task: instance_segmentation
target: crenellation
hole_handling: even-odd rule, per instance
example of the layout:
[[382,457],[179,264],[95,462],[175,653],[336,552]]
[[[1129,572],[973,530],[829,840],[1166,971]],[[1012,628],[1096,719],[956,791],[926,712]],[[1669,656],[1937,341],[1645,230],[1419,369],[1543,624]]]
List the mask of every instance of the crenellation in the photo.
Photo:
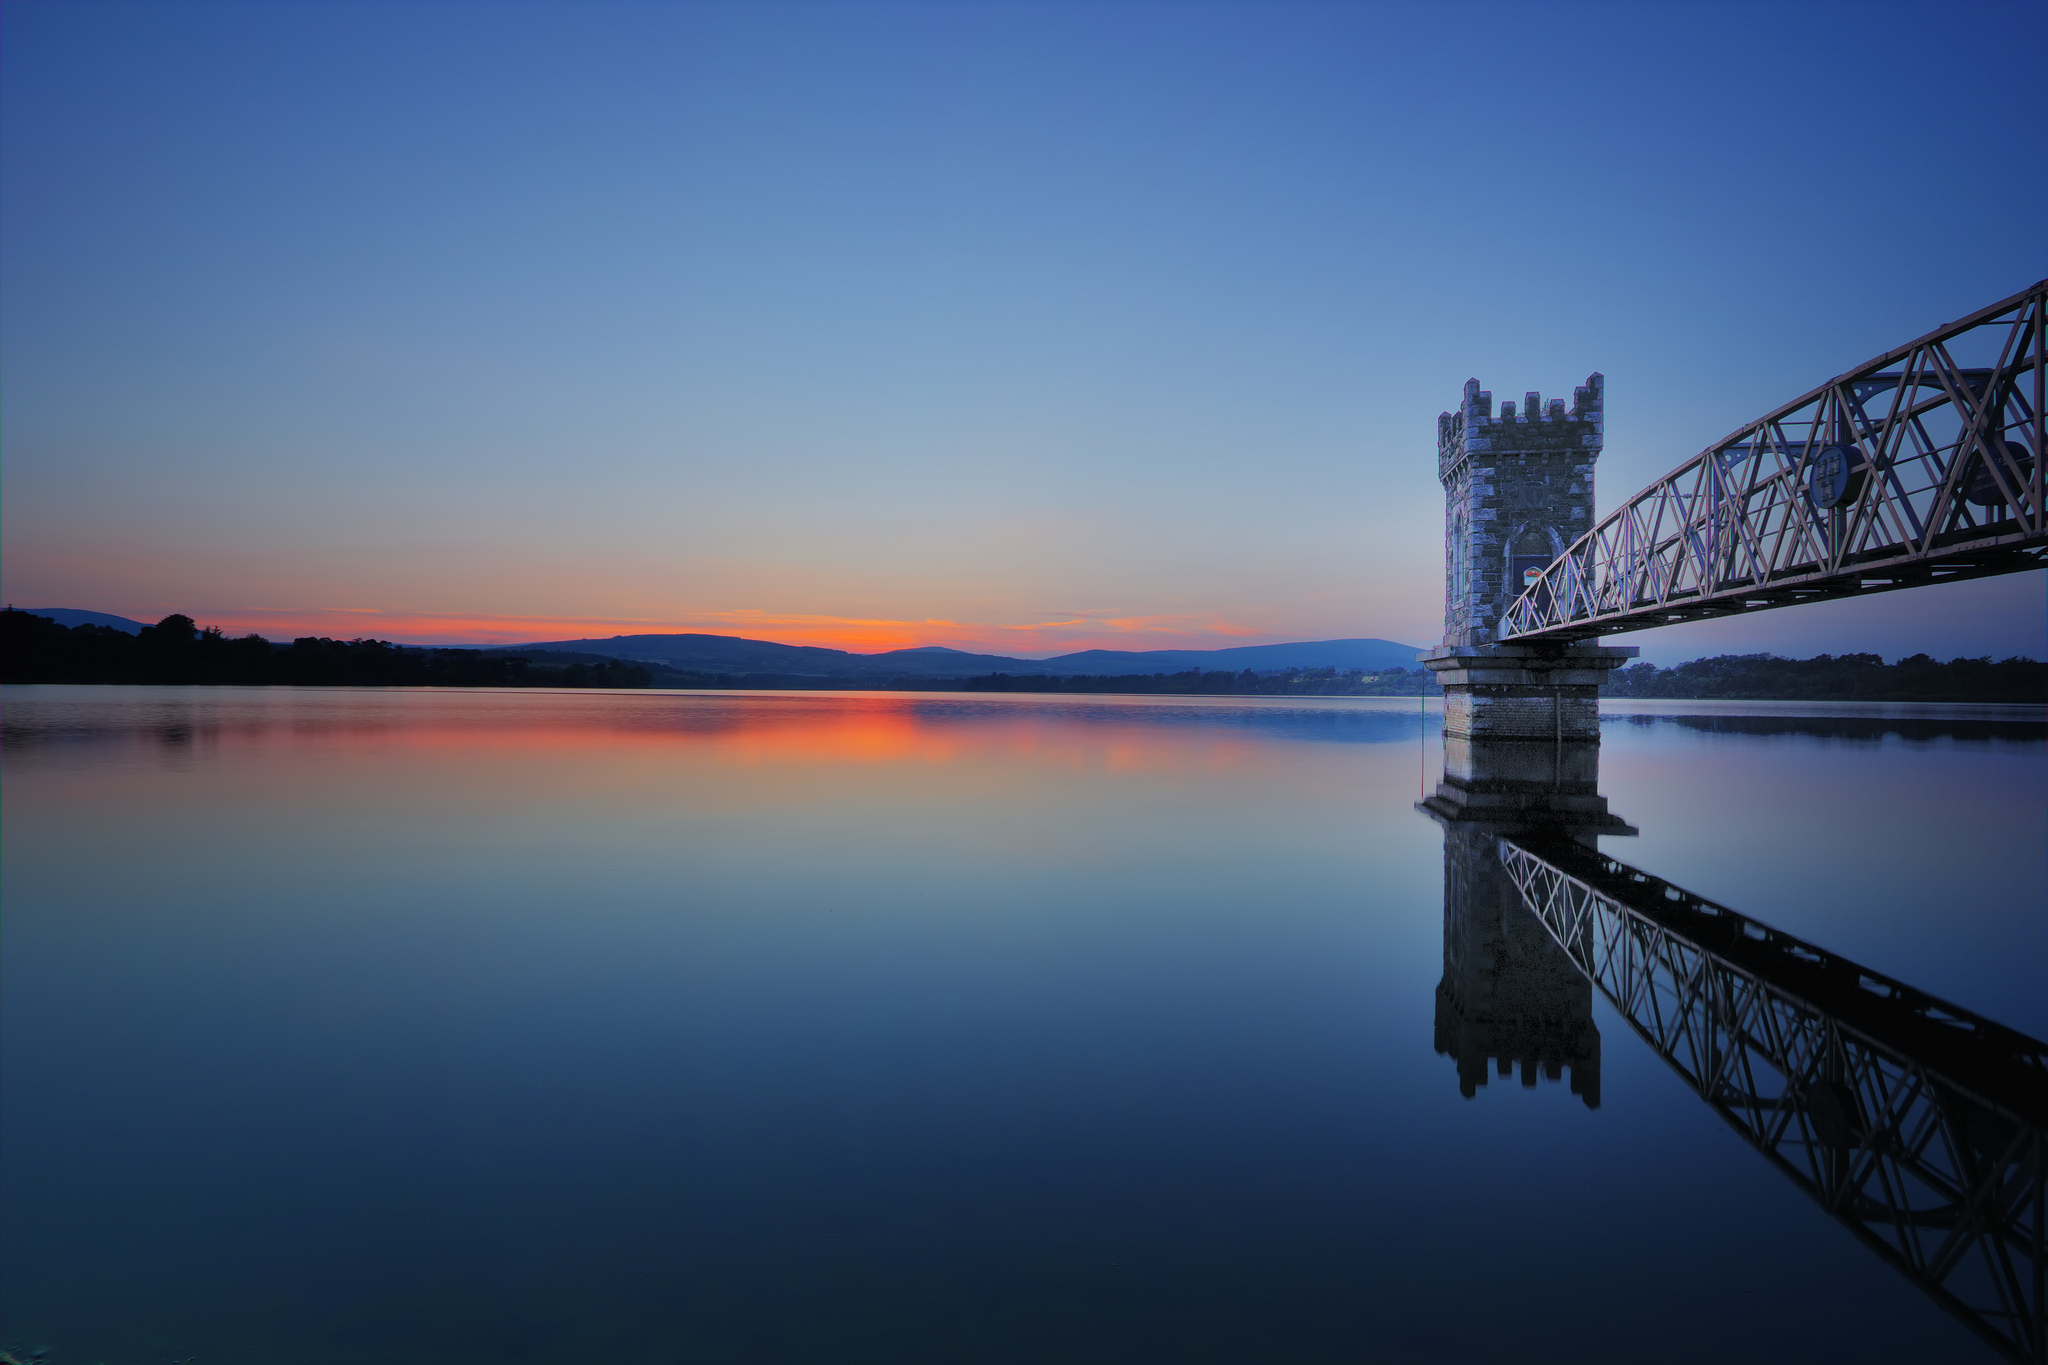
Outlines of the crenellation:
[[1592,526],[1594,465],[1603,446],[1604,378],[1597,371],[1575,390],[1569,410],[1560,398],[1545,403],[1539,391],[1526,391],[1521,404],[1505,399],[1494,416],[1491,393],[1475,378],[1466,380],[1459,409],[1439,418],[1439,476],[1446,490],[1447,583],[1445,645],[1485,645],[1495,641],[1500,618],[1520,590],[1523,569],[1548,562]]

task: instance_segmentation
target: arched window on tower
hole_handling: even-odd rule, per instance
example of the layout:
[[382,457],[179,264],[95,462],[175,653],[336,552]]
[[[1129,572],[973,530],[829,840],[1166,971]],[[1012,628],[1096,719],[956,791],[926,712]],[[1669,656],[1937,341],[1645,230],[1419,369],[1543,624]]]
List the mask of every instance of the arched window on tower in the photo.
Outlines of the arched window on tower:
[[1470,585],[1469,540],[1468,518],[1463,505],[1454,505],[1451,520],[1448,550],[1448,574],[1449,590],[1446,608],[1445,639],[1447,643],[1458,643],[1459,633],[1470,627],[1471,604],[1468,595]]
[[1553,545],[1554,538],[1540,527],[1527,527],[1512,540],[1509,567],[1500,614],[1504,617],[1509,606],[1530,587],[1536,584],[1540,575],[1555,559],[1557,551]]

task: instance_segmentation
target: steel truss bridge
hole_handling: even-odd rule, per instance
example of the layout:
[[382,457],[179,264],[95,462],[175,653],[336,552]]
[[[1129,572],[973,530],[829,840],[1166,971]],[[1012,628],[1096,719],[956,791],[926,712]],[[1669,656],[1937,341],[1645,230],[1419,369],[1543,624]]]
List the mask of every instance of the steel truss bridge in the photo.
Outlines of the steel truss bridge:
[[2048,517],[2044,517],[2044,349],[2048,349],[2048,280],[1843,374],[1736,432],[1639,493],[1564,551],[1511,604],[1498,629],[1501,641],[1569,640],[1810,601],[2025,570],[2048,563]]
[[2048,1322],[2044,1322],[2044,1162],[2048,1149],[2048,1046],[1576,844],[1500,839],[1499,856],[1527,906],[1634,1030],[1753,1147],[1888,1263],[2012,1360],[2048,1361]]

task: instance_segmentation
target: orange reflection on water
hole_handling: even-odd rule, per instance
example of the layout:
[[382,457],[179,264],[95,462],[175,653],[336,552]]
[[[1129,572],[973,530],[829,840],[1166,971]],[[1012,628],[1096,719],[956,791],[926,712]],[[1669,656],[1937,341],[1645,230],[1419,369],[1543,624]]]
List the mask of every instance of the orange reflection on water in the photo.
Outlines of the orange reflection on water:
[[[1136,837],[1155,860],[1198,862],[1248,839],[1285,850],[1307,825],[1346,820],[1370,790],[1403,792],[1414,763],[1408,746],[1299,743],[1257,718],[1258,707],[1039,697],[997,699],[935,694],[740,694],[421,689],[23,688],[7,692],[8,793],[21,809],[93,811],[70,855],[90,863],[110,837],[141,865],[209,840],[306,887],[362,878],[357,861],[373,849],[387,880],[441,885],[465,903],[495,904],[478,885],[547,882],[575,903],[583,884],[644,883],[653,902],[715,883],[743,902],[762,869],[825,868],[865,894],[892,895],[940,864],[978,858],[990,878],[1128,874]],[[1373,778],[1394,761],[1402,782]]]
[[707,766],[723,769],[1024,767],[1068,773],[1218,775],[1258,764],[1272,746],[1232,725],[1159,727],[1157,707],[1143,703],[895,694],[707,693],[419,689],[126,689],[128,702],[110,710],[108,689],[26,689],[16,703],[10,741],[16,761],[28,761],[60,733],[72,748],[83,738],[190,759],[289,749],[334,756],[380,754],[391,760],[425,759],[521,786],[520,772],[580,765],[664,773]]

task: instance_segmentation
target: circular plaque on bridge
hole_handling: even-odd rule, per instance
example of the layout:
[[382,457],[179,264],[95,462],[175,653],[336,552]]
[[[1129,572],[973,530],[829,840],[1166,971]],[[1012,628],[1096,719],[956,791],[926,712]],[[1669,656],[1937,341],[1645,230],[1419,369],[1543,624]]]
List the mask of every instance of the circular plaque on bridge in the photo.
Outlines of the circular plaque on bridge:
[[[1979,456],[1973,462],[1964,495],[1969,502],[1980,507],[2002,506],[2007,500],[1983,456]],[[2003,442],[2008,463],[2007,474],[2009,480],[2016,471],[2017,482],[2023,485],[2032,476],[2033,454],[2023,445],[2010,441]]]
[[1810,498],[1817,507],[1831,510],[1843,507],[1854,501],[1862,489],[1865,462],[1860,450],[1852,446],[1831,445],[1820,452],[1809,467],[1808,490]]

